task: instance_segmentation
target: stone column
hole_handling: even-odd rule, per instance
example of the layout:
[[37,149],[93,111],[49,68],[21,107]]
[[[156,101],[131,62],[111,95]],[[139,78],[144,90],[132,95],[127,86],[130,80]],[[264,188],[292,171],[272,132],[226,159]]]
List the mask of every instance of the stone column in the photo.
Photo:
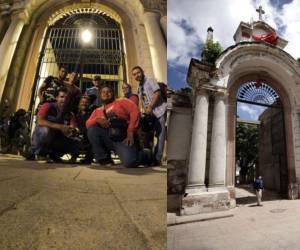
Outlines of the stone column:
[[193,122],[193,126],[191,147],[189,160],[188,177],[188,184],[186,189],[186,193],[196,193],[196,192],[206,190],[204,182],[205,178],[206,155],[207,145],[207,134],[208,118],[209,96],[205,90],[201,90],[201,91],[197,93],[196,100],[194,117]]
[[167,16],[162,16],[160,20],[160,22],[162,29],[163,30],[166,41],[167,41]]
[[155,77],[158,81],[161,81],[167,83],[167,62],[166,43],[163,37],[163,35],[160,26],[160,14],[155,12],[150,12],[148,11],[144,13],[144,20],[145,28],[150,49],[151,56],[152,60],[152,64]]
[[226,158],[226,100],[227,96],[225,92],[217,92],[215,95],[214,107],[212,129],[210,156],[209,181],[209,188],[218,187],[224,187],[225,185]]
[[10,7],[12,7],[8,4],[4,3],[0,0],[0,44],[6,32],[7,27],[8,19],[10,19],[9,14],[10,16]]
[[28,17],[28,14],[26,10],[22,9],[15,9],[13,12],[10,25],[1,43],[0,48],[1,61],[0,68],[0,100],[2,97],[3,93],[8,73],[9,69],[11,65],[13,56],[19,39],[21,33],[25,23]]

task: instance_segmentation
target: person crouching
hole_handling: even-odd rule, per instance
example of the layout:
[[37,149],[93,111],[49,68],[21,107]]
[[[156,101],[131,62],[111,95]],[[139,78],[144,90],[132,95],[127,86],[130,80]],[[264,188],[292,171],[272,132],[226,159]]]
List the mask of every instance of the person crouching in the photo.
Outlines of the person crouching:
[[73,114],[69,112],[63,112],[67,94],[67,88],[62,88],[57,91],[55,98],[56,98],[56,102],[50,103],[45,103],[41,105],[39,111],[37,115],[37,125],[33,133],[32,140],[32,147],[35,155],[43,157],[47,157],[51,160],[55,162],[61,161],[60,157],[68,153],[74,154],[78,149],[78,144],[75,140],[71,139],[73,133],[76,132],[76,122],[75,118]]
[[115,99],[112,87],[107,86],[103,86],[99,91],[100,98],[103,106],[95,109],[86,124],[88,129],[88,138],[91,144],[96,162],[100,165],[112,164],[111,155],[111,151],[113,151],[119,156],[120,160],[124,167],[135,167],[139,164],[141,164],[141,158],[134,140],[134,135],[138,127],[139,121],[139,111],[137,105],[131,101],[125,98]]

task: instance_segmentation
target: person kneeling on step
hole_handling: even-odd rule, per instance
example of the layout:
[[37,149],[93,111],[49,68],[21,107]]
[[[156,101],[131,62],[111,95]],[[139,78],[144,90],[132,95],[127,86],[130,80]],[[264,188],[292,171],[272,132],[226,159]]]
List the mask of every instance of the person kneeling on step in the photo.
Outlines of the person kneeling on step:
[[144,153],[138,151],[134,138],[135,133],[138,127],[140,114],[137,105],[131,101],[125,98],[115,99],[114,93],[112,88],[108,86],[103,86],[99,91],[100,98],[103,105],[100,107],[94,110],[92,114],[86,123],[88,130],[88,138],[91,143],[96,162],[100,165],[107,165],[112,163],[111,156],[111,151],[114,151],[119,157],[121,162],[124,167],[134,167],[144,163],[145,159]]
[[63,111],[67,93],[67,89],[61,88],[56,94],[56,102],[50,103],[45,103],[41,105],[39,111],[37,115],[37,125],[33,133],[32,140],[32,148],[35,155],[39,157],[51,157],[47,160],[51,160],[55,162],[61,161],[60,157],[65,154],[69,153],[73,154],[77,152],[78,148],[78,142],[73,139],[73,135],[77,132],[75,116],[72,113]]

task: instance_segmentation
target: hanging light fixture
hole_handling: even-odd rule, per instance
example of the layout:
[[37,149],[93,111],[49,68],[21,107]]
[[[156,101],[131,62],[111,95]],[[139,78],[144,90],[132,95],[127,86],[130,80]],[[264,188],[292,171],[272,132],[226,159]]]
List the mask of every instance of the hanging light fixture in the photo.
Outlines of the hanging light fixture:
[[86,30],[83,30],[81,34],[81,38],[84,43],[90,43],[92,39],[92,34],[90,30],[88,29],[84,29]]

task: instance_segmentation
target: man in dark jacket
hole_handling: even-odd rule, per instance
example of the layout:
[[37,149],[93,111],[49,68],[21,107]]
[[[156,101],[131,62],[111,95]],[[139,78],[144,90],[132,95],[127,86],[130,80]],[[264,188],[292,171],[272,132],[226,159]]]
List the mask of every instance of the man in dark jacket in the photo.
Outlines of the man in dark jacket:
[[261,203],[262,195],[262,191],[264,188],[263,183],[262,176],[258,176],[255,180],[254,184],[254,188],[256,192],[257,202],[257,206],[262,206]]
[[[86,164],[90,164],[91,163],[93,159],[93,155],[91,146],[88,140],[87,133],[86,122],[89,118],[91,114],[91,110],[89,109],[90,103],[90,98],[85,95],[80,98],[80,100],[78,110],[78,112],[75,117],[76,119],[77,126],[82,137],[82,139],[80,142],[79,147],[79,151],[85,152],[84,153],[85,157],[83,158],[81,162]],[[78,156],[78,154],[76,154],[72,156],[72,161],[76,163],[76,159]]]

